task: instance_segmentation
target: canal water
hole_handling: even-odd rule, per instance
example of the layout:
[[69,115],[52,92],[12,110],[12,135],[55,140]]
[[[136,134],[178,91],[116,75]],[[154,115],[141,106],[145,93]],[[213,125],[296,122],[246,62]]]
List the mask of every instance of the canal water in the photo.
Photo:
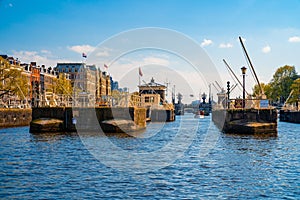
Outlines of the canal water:
[[200,119],[194,119],[193,115],[188,114],[177,117],[176,121],[164,124],[156,123],[150,123],[145,131],[132,136],[111,134],[107,135],[100,135],[96,133],[51,134],[31,135],[28,127],[0,129],[0,199],[6,199],[263,199],[300,199],[300,124],[278,122],[278,137],[267,137],[263,138],[248,136],[229,135],[223,134],[210,122],[210,118]]

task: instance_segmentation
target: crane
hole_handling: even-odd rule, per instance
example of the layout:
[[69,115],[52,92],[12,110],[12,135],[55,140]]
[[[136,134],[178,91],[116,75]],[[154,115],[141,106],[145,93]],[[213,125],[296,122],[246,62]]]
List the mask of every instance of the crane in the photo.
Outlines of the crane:
[[215,82],[221,91],[223,90],[223,89],[216,80]]
[[259,81],[253,66],[249,56],[244,45],[241,37],[239,37],[240,42],[244,52],[246,56],[248,62],[255,77],[255,79],[259,87],[261,94],[264,95],[264,92],[262,87]]
[[[233,75],[238,82],[241,87],[243,88],[243,86],[239,79],[238,79],[236,75],[229,65],[224,58],[223,61],[229,70]],[[248,96],[250,94],[245,90]]]
[[212,84],[217,91],[220,92],[222,91],[219,91],[219,87],[218,89],[214,83],[212,83]]

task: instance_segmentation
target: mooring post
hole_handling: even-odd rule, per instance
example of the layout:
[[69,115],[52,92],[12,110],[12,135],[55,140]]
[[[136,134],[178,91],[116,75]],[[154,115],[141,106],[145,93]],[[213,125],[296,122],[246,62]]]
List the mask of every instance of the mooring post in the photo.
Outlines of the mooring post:
[[227,107],[229,110],[230,106],[230,81],[227,81]]

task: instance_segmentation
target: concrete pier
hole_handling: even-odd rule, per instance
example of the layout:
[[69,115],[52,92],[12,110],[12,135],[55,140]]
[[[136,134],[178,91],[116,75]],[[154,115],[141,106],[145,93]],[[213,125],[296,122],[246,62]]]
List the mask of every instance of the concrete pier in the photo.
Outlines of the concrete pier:
[[151,110],[151,114],[150,118],[152,122],[170,122],[175,120],[175,114],[174,109],[153,109]]
[[[99,130],[101,125],[102,130],[106,130],[106,125],[110,126],[109,130],[121,130],[116,127],[115,129],[110,128],[112,125],[116,125],[119,123],[109,122],[109,120],[115,120],[115,122],[122,122],[120,126],[126,127],[129,132],[129,126],[124,126],[124,120],[128,120],[128,122],[131,126],[133,131],[134,130],[146,128],[146,109],[144,108],[133,107],[117,108],[104,107],[88,108],[55,107],[41,107],[37,108],[32,108],[32,121],[30,125],[30,133],[41,133],[41,128],[37,125],[42,123],[43,127],[51,127],[48,129],[43,129],[42,133],[43,132],[74,132],[79,130],[82,131],[95,131]],[[57,124],[53,123],[50,119],[60,120],[63,124]],[[51,121],[52,125],[48,125]]]

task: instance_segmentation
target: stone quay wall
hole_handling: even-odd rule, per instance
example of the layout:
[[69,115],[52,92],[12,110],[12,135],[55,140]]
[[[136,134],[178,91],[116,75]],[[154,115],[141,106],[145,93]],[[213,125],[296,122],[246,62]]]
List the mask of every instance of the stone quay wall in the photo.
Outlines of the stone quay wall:
[[294,111],[284,110],[280,110],[280,121],[287,122],[296,123],[300,123],[300,111]]
[[97,130],[99,127],[99,123],[106,120],[119,119],[124,119],[134,121],[135,124],[141,127],[146,127],[146,108],[130,107],[122,107],[118,108],[102,107],[91,108],[63,107],[39,107],[32,109],[32,120],[44,118],[58,119],[63,121],[63,131],[76,131],[78,128],[81,129]]
[[172,109],[154,109],[152,110],[151,111],[151,115],[150,117],[152,122],[170,122],[175,120],[175,111]]
[[32,118],[31,117],[31,109],[21,109],[13,108],[15,109],[7,108],[1,108],[0,111],[0,126],[1,128],[12,127],[23,126],[27,126],[29,125]]

